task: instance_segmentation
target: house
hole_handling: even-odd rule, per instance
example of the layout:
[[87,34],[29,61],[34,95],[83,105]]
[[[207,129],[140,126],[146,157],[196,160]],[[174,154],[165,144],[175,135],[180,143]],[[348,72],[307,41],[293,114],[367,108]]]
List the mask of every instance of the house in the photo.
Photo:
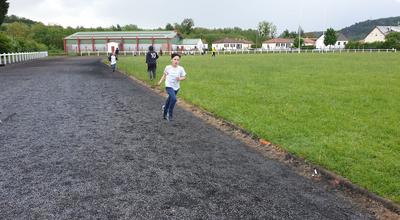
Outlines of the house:
[[250,49],[253,42],[241,39],[234,39],[224,38],[226,39],[219,40],[212,43],[212,48],[214,48],[217,50],[245,50]]
[[376,26],[366,37],[364,40],[365,43],[381,42],[385,41],[385,36],[392,32],[400,32],[400,26]]
[[304,46],[313,47],[317,46],[316,45],[316,39],[306,38],[302,39],[304,40]]
[[293,47],[294,39],[278,38],[276,38],[268,40],[262,43],[262,49],[271,50],[276,50],[289,49]]
[[327,46],[324,44],[325,34],[324,34],[318,38],[315,44],[317,50],[318,49],[344,49],[348,42],[348,39],[341,33],[337,33],[337,43],[336,41],[335,45],[331,45]]
[[203,51],[205,47],[205,46],[204,42],[200,39],[183,39],[179,41],[172,45],[173,50],[180,51]]
[[125,51],[147,51],[149,46],[153,46],[156,51],[160,50],[169,51],[172,49],[172,45],[177,43],[179,41],[179,37],[175,31],[145,31],[129,32],[117,31],[115,32],[78,32],[64,38],[64,49],[65,53],[79,53],[82,51],[107,51],[111,52],[113,48],[119,48],[120,52]]

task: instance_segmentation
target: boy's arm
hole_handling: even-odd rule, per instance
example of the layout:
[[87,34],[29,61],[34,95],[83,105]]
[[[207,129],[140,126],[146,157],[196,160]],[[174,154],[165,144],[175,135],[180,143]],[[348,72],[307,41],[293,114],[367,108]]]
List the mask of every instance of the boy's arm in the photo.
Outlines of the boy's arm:
[[165,79],[166,75],[165,71],[164,73],[157,85],[161,85],[161,84]]

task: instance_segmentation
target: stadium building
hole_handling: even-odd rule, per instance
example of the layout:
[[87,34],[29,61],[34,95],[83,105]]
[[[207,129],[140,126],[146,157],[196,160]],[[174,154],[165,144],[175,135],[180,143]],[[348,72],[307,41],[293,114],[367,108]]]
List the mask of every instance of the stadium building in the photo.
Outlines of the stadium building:
[[164,51],[171,51],[174,45],[181,41],[175,31],[138,31],[136,32],[78,32],[69,36],[64,38],[64,49],[65,53],[77,53],[89,51],[112,52],[117,48],[121,51],[147,51],[148,47],[152,45],[157,52],[161,49]]

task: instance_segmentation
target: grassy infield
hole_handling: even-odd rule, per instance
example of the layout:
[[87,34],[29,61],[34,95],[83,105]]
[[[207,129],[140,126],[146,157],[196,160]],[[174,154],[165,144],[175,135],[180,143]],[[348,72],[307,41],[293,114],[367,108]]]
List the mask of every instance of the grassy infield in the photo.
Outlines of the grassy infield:
[[[179,96],[192,103],[220,116],[273,143],[277,144],[291,152],[325,167],[349,179],[353,182],[374,192],[400,203],[400,53],[364,54],[300,54],[238,55],[217,56],[214,60],[209,56],[183,56],[181,62],[188,74],[188,80],[184,82]],[[148,80],[144,61],[144,57],[121,58],[118,67],[142,80]],[[169,60],[168,56],[164,56],[159,59],[158,79]]]

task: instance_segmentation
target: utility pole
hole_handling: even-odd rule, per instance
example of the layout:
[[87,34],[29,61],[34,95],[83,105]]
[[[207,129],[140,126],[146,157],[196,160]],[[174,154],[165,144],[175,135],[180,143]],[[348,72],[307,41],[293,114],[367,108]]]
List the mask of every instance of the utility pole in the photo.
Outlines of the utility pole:
[[298,38],[299,42],[298,43],[298,52],[300,55],[301,51],[301,37],[300,39],[301,35],[300,30],[300,26],[299,24],[298,35],[299,35]]

